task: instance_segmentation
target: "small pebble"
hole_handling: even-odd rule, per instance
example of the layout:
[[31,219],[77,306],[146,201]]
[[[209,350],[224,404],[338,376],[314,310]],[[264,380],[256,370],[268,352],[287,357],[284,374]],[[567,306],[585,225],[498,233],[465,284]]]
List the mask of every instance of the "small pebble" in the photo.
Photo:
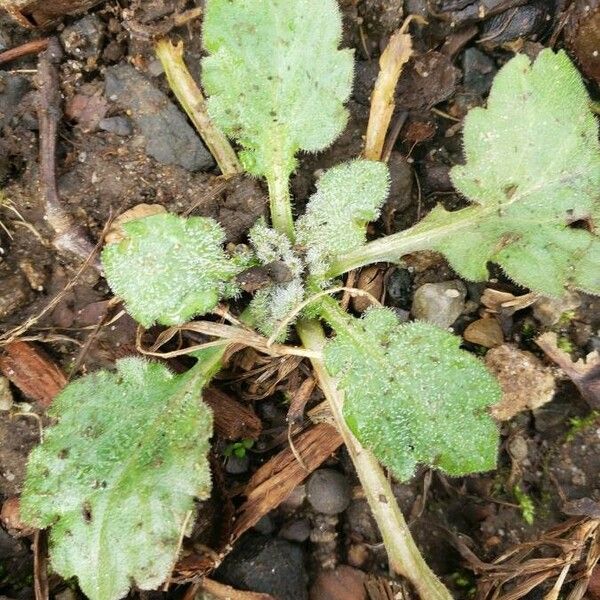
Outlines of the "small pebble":
[[279,538],[271,538],[252,532],[239,539],[234,549],[225,559],[217,571],[216,578],[236,588],[269,594],[278,600],[307,600],[308,596],[306,582],[305,559],[300,546]]
[[465,300],[467,292],[465,285],[458,280],[435,283],[428,283],[421,286],[415,291],[412,306],[412,314],[417,319],[432,323],[446,329],[452,325],[465,309]]
[[253,529],[259,533],[264,535],[268,535],[272,534],[275,529],[275,524],[274,526],[273,520],[269,514],[262,516],[262,518],[254,525]]
[[99,58],[102,48],[105,32],[105,25],[97,15],[87,15],[70,25],[66,27],[60,35],[61,42],[66,52],[75,58],[94,59]]
[[341,565],[334,570],[324,571],[320,572],[311,588],[309,596],[310,600],[366,600],[367,596],[365,586],[366,576],[363,572],[346,565]]
[[233,455],[229,457],[228,456],[225,467],[225,471],[229,474],[233,475],[237,475],[242,474],[247,472],[249,465],[249,456],[240,457]]
[[533,315],[543,326],[550,327],[556,324],[564,314],[575,310],[581,306],[581,299],[578,293],[574,292],[567,292],[562,298],[554,298],[540,297],[533,306]]
[[528,447],[527,440],[520,435],[516,435],[510,439],[508,443],[508,448],[509,452],[512,457],[517,463],[521,463],[527,458],[528,454]]
[[497,70],[494,61],[488,56],[476,48],[470,47],[463,53],[463,84],[468,91],[481,96],[488,93]]
[[343,474],[331,469],[319,469],[312,474],[307,483],[307,497],[310,504],[317,512],[328,515],[335,515],[344,511],[349,505],[351,498],[351,490],[347,478]]
[[492,348],[500,345],[504,342],[502,330],[498,322],[495,318],[483,318],[475,321],[467,326],[463,334],[464,339],[469,342],[480,345],[486,348]]
[[397,268],[390,275],[387,282],[387,294],[391,304],[404,309],[408,309],[410,306],[411,293],[412,287],[412,276],[408,269],[402,268]]
[[311,531],[311,526],[309,520],[304,518],[302,519],[298,519],[285,523],[279,532],[279,536],[287,540],[300,543],[304,542],[309,538]]
[[294,488],[290,495],[280,504],[281,508],[287,511],[292,512],[300,507],[304,502],[306,498],[306,486],[303,484]]

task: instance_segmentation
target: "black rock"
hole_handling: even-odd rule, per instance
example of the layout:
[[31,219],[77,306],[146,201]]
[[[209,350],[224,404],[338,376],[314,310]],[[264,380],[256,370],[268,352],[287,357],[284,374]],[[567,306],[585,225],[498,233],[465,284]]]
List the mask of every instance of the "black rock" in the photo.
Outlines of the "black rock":
[[474,47],[470,47],[464,52],[462,61],[464,74],[463,79],[464,87],[470,92],[474,94],[483,96],[488,92],[492,84],[492,82],[497,71],[493,60],[485,54]]
[[280,537],[290,541],[302,543],[306,541],[309,537],[311,532],[311,526],[309,520],[305,518],[293,520],[284,524],[279,533]]
[[300,547],[284,540],[271,538],[258,534],[251,533],[241,539],[216,572],[216,578],[238,589],[266,593],[271,595],[277,600],[307,600],[307,577],[304,565],[303,553]]

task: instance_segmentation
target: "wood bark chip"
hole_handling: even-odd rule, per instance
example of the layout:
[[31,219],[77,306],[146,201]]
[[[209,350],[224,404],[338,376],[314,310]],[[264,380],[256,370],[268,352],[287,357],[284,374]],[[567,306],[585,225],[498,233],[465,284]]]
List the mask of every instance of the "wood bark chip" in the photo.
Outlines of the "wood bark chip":
[[292,396],[286,417],[289,424],[294,425],[300,424],[303,420],[305,407],[313,392],[317,381],[312,377],[309,378],[305,379]]
[[[272,458],[253,475],[243,492],[246,497],[245,503],[240,507],[239,514],[233,528],[231,544],[255,524],[267,513],[281,504],[306,477],[308,473],[297,460],[292,449],[288,447]],[[315,470],[334,452],[342,445],[342,438],[333,426],[324,423],[320,423],[300,434],[294,441],[295,450],[310,473]]]
[[3,354],[0,358],[0,371],[27,397],[36,401],[44,408],[48,407],[54,398],[67,383],[67,378],[61,369],[40,349],[32,344],[25,342],[17,341],[11,343],[4,347]]
[[28,28],[43,27],[55,22],[64,16],[82,13],[103,2],[105,0],[53,0],[49,2],[46,0],[4,0],[2,3],[2,8],[23,26]]
[[243,591],[237,590],[229,586],[210,579],[205,578],[199,585],[199,589],[208,593],[219,600],[275,600],[271,595],[262,593],[247,591]]
[[[91,243],[82,227],[76,224],[72,217],[66,212],[59,197],[56,174],[56,151],[58,128],[62,116],[58,66],[62,58],[62,50],[57,39],[53,37],[48,40],[48,47],[40,56],[36,81],[38,89],[37,108],[39,127],[39,150],[40,190],[44,203],[46,219],[55,233],[53,245],[60,252],[67,252],[85,260],[96,251],[95,245]],[[98,270],[101,268],[97,257],[91,264]]]
[[237,440],[245,438],[257,439],[260,434],[262,429],[262,423],[252,410],[237,401],[227,394],[216,388],[211,387],[206,389],[203,395],[203,400],[213,409],[215,430],[223,437],[229,440]]

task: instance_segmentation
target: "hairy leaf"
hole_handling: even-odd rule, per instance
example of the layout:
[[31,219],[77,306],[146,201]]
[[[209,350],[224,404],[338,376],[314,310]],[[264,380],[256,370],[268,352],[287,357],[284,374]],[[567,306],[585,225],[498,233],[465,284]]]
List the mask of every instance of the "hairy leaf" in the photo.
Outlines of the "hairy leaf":
[[[596,233],[600,224],[600,151],[597,122],[589,107],[589,97],[579,74],[564,52],[554,53],[548,49],[541,52],[533,65],[525,55],[518,55],[506,64],[495,78],[486,109],[474,108],[465,118],[464,137],[466,165],[453,168],[451,174],[455,187],[476,205],[453,214],[438,207],[416,227],[422,232],[437,228],[440,232],[432,247],[444,254],[459,273],[470,280],[487,279],[486,261],[498,262],[510,277],[520,284],[551,296],[561,296],[566,286],[600,294],[600,239]],[[447,235],[441,228],[448,226]]]
[[343,105],[351,90],[353,63],[351,50],[338,50],[342,30],[340,13],[335,0],[270,0],[207,0],[202,42],[210,55],[203,60],[202,82],[209,97],[208,104],[210,114],[219,127],[244,147],[240,157],[248,172],[272,178],[274,170],[288,174],[295,168],[295,154],[300,150],[316,152],[330,145],[346,125],[347,115]]
[[401,480],[411,478],[418,463],[434,466],[453,476],[493,469],[496,464],[498,431],[486,408],[500,399],[500,388],[479,360],[459,348],[460,338],[422,321],[401,325],[391,310],[385,309],[370,309],[361,320],[349,317],[347,324],[331,322],[337,334],[325,347],[325,363],[331,374],[338,377],[340,387],[345,393],[344,415],[348,425],[362,444],[371,449],[378,459]]
[[115,600],[124,596],[132,583],[143,589],[155,589],[169,574],[173,566],[185,520],[194,507],[194,497],[204,498],[209,495],[211,484],[207,456],[212,428],[212,412],[201,400],[201,390],[219,364],[219,353],[213,350],[187,374],[174,376],[165,366],[136,358],[127,358],[117,362],[117,372],[100,371],[73,382],[55,399],[49,413],[59,421],[46,432],[44,442],[30,454],[21,506],[22,519],[31,525],[42,528],[51,526],[50,553],[53,568],[65,578],[76,576],[84,593],[93,600]]
[[313,275],[320,276],[327,270],[332,259],[366,243],[366,226],[368,222],[376,220],[379,215],[379,211],[387,196],[389,188],[389,176],[387,166],[381,162],[362,160],[354,160],[332,168],[322,175],[317,184],[317,190],[308,203],[305,214],[297,221],[297,242],[306,247],[306,257]]
[[126,238],[117,243],[107,245],[102,252],[102,261],[108,283],[115,294],[123,299],[130,315],[147,328],[156,322],[166,325],[180,324],[195,316],[204,314],[214,308],[220,299],[236,294],[235,276],[240,270],[237,264],[226,255],[222,248],[225,236],[221,227],[212,219],[200,217],[183,218],[172,214],[160,214],[122,223]]

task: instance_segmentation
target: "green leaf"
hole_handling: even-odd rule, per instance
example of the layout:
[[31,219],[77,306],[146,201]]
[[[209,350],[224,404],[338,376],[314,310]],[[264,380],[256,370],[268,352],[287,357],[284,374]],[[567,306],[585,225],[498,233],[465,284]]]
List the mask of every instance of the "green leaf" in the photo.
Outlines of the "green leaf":
[[405,254],[421,250],[437,250],[445,255],[454,269],[466,279],[484,280],[488,279],[487,262],[497,262],[515,282],[549,296],[562,297],[566,287],[600,295],[600,149],[597,120],[590,108],[590,101],[581,77],[564,52],[554,53],[547,48],[541,52],[533,65],[525,55],[517,55],[502,68],[495,79],[486,108],[474,108],[466,117],[464,127],[465,165],[453,168],[451,175],[456,188],[472,202],[472,206],[451,213],[438,206],[418,224],[405,231],[377,240],[346,254],[338,255],[327,273],[331,277],[366,264],[381,261],[395,261]]
[[498,442],[498,431],[486,408],[501,399],[499,386],[480,361],[459,348],[460,338],[422,321],[401,325],[391,310],[379,308],[369,310],[363,318],[337,317],[337,322],[325,314],[336,332],[336,337],[325,346],[325,363],[332,376],[338,377],[339,387],[345,394],[344,415],[348,425],[361,443],[372,450],[376,457],[401,480],[410,479],[418,463],[436,467],[453,476],[489,470],[495,468]]
[[212,219],[200,217],[183,218],[172,214],[161,214],[125,222],[122,227],[126,234],[125,239],[105,247],[102,253],[102,262],[108,283],[115,294],[124,300],[129,313],[146,328],[157,322],[164,325],[174,325],[183,323],[195,316],[205,314],[214,308],[220,299],[234,295],[237,291],[234,281],[235,276],[242,269],[221,249],[226,236],[221,227]]
[[202,83],[209,97],[209,112],[218,127],[244,147],[240,157],[248,172],[272,179],[275,171],[289,175],[295,167],[295,154],[300,150],[314,152],[329,146],[343,129],[348,118],[343,105],[351,91],[353,67],[352,51],[338,49],[342,31],[341,16],[335,0],[270,0],[207,0],[202,42],[209,55],[202,63]]
[[356,160],[341,164],[326,171],[318,181],[316,193],[310,198],[305,213],[297,222],[297,242],[306,247],[306,258],[313,276],[321,276],[328,269],[333,258],[342,255],[363,245],[366,241],[366,227],[369,222],[376,220],[389,191],[389,175],[387,166],[381,162],[362,160]]
[[[589,107],[590,100],[581,77],[564,52],[554,53],[548,49],[541,52],[532,66],[526,55],[518,55],[506,64],[496,76],[486,108],[474,108],[466,117],[464,127],[465,166],[454,167],[451,174],[455,187],[476,205],[453,214],[439,207],[416,227],[420,231],[449,226],[448,234],[436,238],[433,248],[445,254],[455,270],[468,279],[483,280],[488,278],[486,262],[497,262],[510,277],[523,286],[551,296],[560,296],[569,287],[600,294],[600,239],[597,234],[600,221],[600,153],[597,122]],[[571,227],[574,222],[589,222],[589,228]]]
[[77,577],[82,591],[93,600],[115,600],[126,595],[132,583],[143,589],[154,589],[168,576],[175,562],[179,539],[187,516],[194,508],[194,498],[207,498],[211,488],[209,464],[207,458],[212,427],[212,412],[201,400],[202,389],[219,364],[220,354],[215,351],[185,375],[174,375],[165,366],[136,358],[127,358],[117,362],[117,372],[101,371],[84,377],[68,385],[53,402],[49,414],[59,421],[46,432],[44,442],[31,453],[20,507],[23,520],[33,526],[43,528],[51,526],[50,551],[52,567],[65,578]]

